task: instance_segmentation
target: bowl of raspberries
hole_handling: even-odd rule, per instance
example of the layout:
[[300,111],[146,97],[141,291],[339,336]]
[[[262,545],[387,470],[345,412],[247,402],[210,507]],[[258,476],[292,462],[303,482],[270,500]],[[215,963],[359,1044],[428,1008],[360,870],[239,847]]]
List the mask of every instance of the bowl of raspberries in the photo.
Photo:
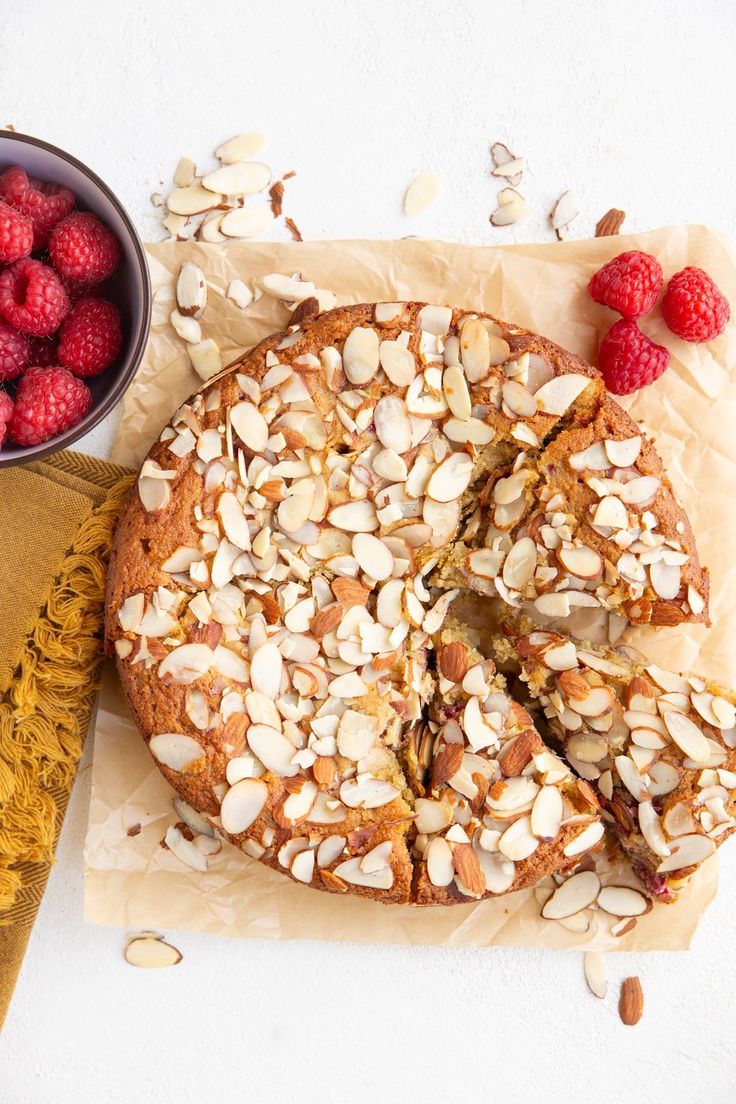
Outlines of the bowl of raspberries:
[[68,446],[85,434],[109,412],[127,388],[143,356],[150,321],[151,287],[144,251],[137,234],[121,203],[101,179],[74,157],[36,138],[4,131],[0,135],[0,467],[26,462]]

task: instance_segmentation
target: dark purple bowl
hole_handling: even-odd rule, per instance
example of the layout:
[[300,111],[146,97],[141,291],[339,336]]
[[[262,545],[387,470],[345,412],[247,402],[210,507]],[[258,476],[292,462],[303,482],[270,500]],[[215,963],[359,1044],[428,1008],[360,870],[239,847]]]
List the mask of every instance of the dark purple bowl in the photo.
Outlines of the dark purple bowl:
[[[144,249],[136,231],[123,206],[107,185],[89,168],[71,155],[39,139],[14,132],[2,131],[0,135],[0,172],[12,165],[20,165],[31,176],[61,184],[73,192],[79,209],[92,211],[116,233],[121,247],[120,267],[112,280],[107,283],[102,294],[112,300],[122,314],[123,348],[116,362],[97,377],[85,380],[92,392],[92,403],[85,417],[74,427],[36,446],[20,447],[6,439],[0,451],[0,468],[28,462],[70,446],[91,430],[118,402],[131,382],[143,356],[149,329],[152,304],[151,284]],[[13,386],[5,385],[10,393]]]

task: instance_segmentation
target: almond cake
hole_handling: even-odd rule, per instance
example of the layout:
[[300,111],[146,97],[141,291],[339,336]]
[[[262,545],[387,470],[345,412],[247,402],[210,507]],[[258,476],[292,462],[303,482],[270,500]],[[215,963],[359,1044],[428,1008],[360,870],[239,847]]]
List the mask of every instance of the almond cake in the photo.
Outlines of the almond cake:
[[587,605],[608,624],[611,641],[626,623],[708,621],[708,584],[689,527],[651,442],[604,390],[598,370],[540,336],[482,314],[420,303],[380,303],[341,308],[308,318],[267,339],[192,397],[175,414],[150,451],[119,523],[108,578],[106,631],[134,717],[163,776],[208,824],[256,859],[312,887],[400,903],[447,904],[507,893],[571,868],[604,844],[610,801],[573,762],[558,755],[530,713],[509,695],[503,676],[448,611],[460,591],[492,595],[540,616],[564,617],[573,605]]

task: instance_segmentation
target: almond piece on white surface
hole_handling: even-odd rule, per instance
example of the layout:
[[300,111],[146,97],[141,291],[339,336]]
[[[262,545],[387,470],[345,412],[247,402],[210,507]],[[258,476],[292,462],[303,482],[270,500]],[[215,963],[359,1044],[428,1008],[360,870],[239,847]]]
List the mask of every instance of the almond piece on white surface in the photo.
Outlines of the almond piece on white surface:
[[273,217],[269,207],[260,203],[258,206],[236,208],[226,213],[220,224],[220,230],[227,238],[253,238],[264,232],[273,221]]
[[256,155],[263,147],[265,143],[265,135],[253,131],[252,133],[244,133],[233,137],[222,144],[215,150],[215,155],[221,163],[227,165],[246,160]]
[[567,190],[558,199],[549,216],[550,222],[559,240],[564,240],[570,225],[579,214],[579,203],[574,192]]
[[259,193],[267,186],[271,178],[271,170],[266,164],[254,161],[239,161],[224,166],[212,173],[206,175],[201,181],[204,188],[214,193],[230,196],[239,196]]
[[607,993],[607,976],[604,956],[596,952],[586,952],[584,955],[584,970],[587,983],[590,990],[597,998],[604,999]]
[[224,195],[215,193],[203,187],[197,181],[185,188],[177,188],[167,197],[166,204],[171,213],[187,216],[203,213],[221,205],[224,200]]
[[175,947],[161,939],[151,936],[143,936],[129,941],[124,952],[125,959],[133,966],[148,968],[163,968],[176,965],[182,961],[182,954]]
[[[502,176],[507,179],[512,186],[516,187],[521,181],[525,164],[523,158],[517,158],[504,143],[496,142],[491,147],[491,155],[495,168],[493,175]],[[508,169],[513,165],[517,165],[513,175],[509,175]],[[501,171],[504,167],[508,167],[505,172]]]
[[510,187],[500,190],[498,198],[499,205],[489,218],[493,226],[500,227],[514,224],[528,217],[531,213],[531,209],[523,196]]
[[440,180],[434,173],[428,172],[416,177],[407,188],[404,198],[404,213],[411,217],[422,213],[435,201],[440,189]]
[[187,188],[194,182],[196,175],[196,165],[190,158],[182,157],[179,161],[174,172],[173,181],[177,188]]

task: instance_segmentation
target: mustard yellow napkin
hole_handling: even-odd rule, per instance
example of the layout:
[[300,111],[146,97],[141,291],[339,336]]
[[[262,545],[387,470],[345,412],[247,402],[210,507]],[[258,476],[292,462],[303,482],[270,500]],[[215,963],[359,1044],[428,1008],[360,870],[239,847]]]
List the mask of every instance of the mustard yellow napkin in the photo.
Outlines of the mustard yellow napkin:
[[125,468],[66,450],[46,460],[0,471],[0,546],[4,557],[0,589],[0,1028],[3,1023],[46,882],[97,690],[106,562],[114,524],[132,478]]

